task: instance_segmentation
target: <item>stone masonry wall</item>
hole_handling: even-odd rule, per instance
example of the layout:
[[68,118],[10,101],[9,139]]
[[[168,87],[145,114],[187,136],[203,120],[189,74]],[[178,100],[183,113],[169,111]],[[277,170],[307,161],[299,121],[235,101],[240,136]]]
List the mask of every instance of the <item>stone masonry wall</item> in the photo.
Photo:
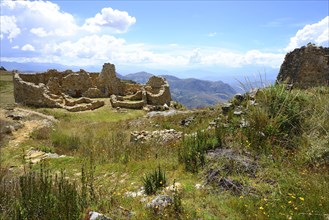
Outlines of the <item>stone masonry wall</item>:
[[301,88],[306,88],[316,86],[329,86],[329,47],[319,47],[309,44],[308,45],[297,49],[287,54],[283,63],[281,66],[277,79],[279,83],[285,82]]
[[171,99],[171,95],[168,82],[162,77],[152,76],[149,80],[146,85],[149,89],[147,89],[147,103],[151,105],[160,105],[167,104],[169,107]]
[[[122,81],[116,76],[115,67],[113,64],[105,63],[100,74],[96,73],[89,73],[83,70],[76,72],[69,70],[61,72],[52,69],[44,73],[32,74],[24,74],[14,73],[14,94],[16,102],[26,105],[31,105],[39,107],[55,107],[64,108],[70,111],[78,111],[94,109],[104,105],[104,101],[94,101],[87,98],[111,98],[112,107],[135,108],[142,108],[147,105],[169,105],[171,100],[171,96],[168,83],[164,78],[152,76],[146,85],[134,84]],[[77,100],[71,98],[81,98]]]

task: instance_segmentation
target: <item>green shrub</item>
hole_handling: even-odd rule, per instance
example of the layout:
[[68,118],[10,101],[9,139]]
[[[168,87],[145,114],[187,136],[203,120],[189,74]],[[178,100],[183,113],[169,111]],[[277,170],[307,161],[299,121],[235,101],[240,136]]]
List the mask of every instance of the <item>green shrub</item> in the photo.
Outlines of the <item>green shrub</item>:
[[195,134],[193,134],[188,137],[185,137],[183,141],[181,142],[181,146],[179,152],[179,161],[185,165],[185,170],[192,172],[198,172],[199,168],[203,167],[205,164],[205,154],[207,150],[212,149],[217,146],[217,141],[215,135],[211,135],[208,133],[203,131],[199,131]]
[[36,149],[43,152],[48,153],[53,153],[54,152],[54,148],[52,147],[50,147],[45,145],[41,145],[36,148]]
[[165,186],[167,181],[166,178],[165,172],[161,170],[160,164],[158,168],[159,169],[155,169],[154,172],[146,174],[142,179],[142,180],[144,187],[145,193],[148,195],[154,194],[158,190]]
[[299,145],[298,142],[303,132],[303,124],[306,111],[304,111],[304,106],[308,99],[303,94],[298,91],[289,91],[282,85],[274,85],[262,90],[256,98],[259,105],[250,107],[246,117],[249,124],[248,128],[244,129],[244,132],[252,148],[256,150],[260,150],[263,152],[269,152],[270,148],[277,145],[289,149],[295,148]]
[[80,206],[80,196],[75,183],[70,183],[65,177],[64,171],[58,176],[53,177],[50,173],[41,166],[40,172],[29,171],[19,178],[19,193],[16,206],[16,219],[80,219],[83,207]]

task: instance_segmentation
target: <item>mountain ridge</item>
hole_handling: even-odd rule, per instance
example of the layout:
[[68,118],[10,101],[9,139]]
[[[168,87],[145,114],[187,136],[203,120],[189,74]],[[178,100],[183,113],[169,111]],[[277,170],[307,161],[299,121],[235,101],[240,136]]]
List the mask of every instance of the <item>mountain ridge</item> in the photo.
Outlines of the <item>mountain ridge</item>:
[[[172,75],[159,75],[167,79],[169,84],[173,100],[177,101],[181,103],[185,106],[189,108],[198,108],[217,104],[217,103],[226,101],[232,97],[236,92],[234,88],[228,84],[223,82],[219,80],[217,81],[203,80],[191,78],[182,79]],[[132,80],[138,83],[145,84],[148,80],[153,74],[143,71],[140,72],[132,73],[123,76],[119,74],[122,78],[126,80]]]

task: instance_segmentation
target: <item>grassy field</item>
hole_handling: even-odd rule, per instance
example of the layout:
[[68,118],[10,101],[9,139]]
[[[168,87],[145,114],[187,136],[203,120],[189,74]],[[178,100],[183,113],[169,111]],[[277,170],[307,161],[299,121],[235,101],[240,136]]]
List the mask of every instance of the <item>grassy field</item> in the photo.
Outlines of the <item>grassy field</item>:
[[1,71],[0,74],[0,107],[5,107],[9,104],[10,105],[14,104],[13,88],[12,77],[12,73],[7,72],[5,71]]
[[[329,213],[329,125],[329,88],[325,87],[303,90],[286,91],[283,86],[272,86],[260,91],[256,98],[257,105],[250,105],[250,100],[246,99],[240,105],[244,112],[242,116],[234,115],[232,110],[224,117],[219,106],[215,107],[167,117],[162,116],[147,118],[143,111],[129,110],[123,113],[106,106],[97,110],[78,113],[71,113],[61,109],[33,109],[54,116],[60,121],[51,128],[42,128],[31,133],[30,138],[15,149],[10,146],[2,147],[0,182],[0,219],[16,219],[20,216],[29,219],[37,219],[36,215],[43,216],[42,212],[36,208],[38,204],[79,204],[71,207],[67,215],[74,216],[74,212],[82,219],[87,210],[94,210],[116,219],[329,219]],[[154,198],[155,194],[134,197],[126,196],[131,192],[138,192],[145,184],[142,177],[150,176],[160,167],[165,172],[167,187],[178,181],[182,186],[173,192],[165,190],[160,186],[156,194],[168,194],[174,198],[174,203],[163,210],[146,208],[146,203]],[[130,131],[174,129],[188,135],[182,140],[165,143],[155,140],[143,143],[130,142]],[[36,165],[29,166],[23,159],[24,150],[31,148],[67,155],[67,157],[45,160],[42,166]],[[217,148],[232,152],[229,157],[209,158],[207,151]],[[10,174],[12,165],[26,167],[19,182]],[[1,95],[12,97],[10,83],[1,78]],[[44,208],[46,219],[58,219],[57,211]],[[181,126],[180,121],[191,116],[195,117],[189,126]],[[217,129],[207,130],[208,123],[217,119]],[[223,187],[222,183],[224,179],[235,181],[232,187]],[[66,197],[61,197],[57,190],[59,186],[68,192]],[[57,180],[48,184],[47,172],[53,177],[57,175]],[[240,126],[242,118],[248,122],[248,126]],[[42,177],[30,172],[44,173]],[[33,189],[36,194],[44,196],[33,196]],[[33,203],[27,203],[24,198],[28,199]],[[22,190],[23,186],[31,191]],[[9,179],[13,185],[8,186]],[[37,191],[37,187],[45,190]],[[70,208],[61,207],[66,211]],[[21,197],[26,194],[31,197]],[[196,183],[204,187],[199,188]],[[2,104],[7,103],[1,99]],[[75,184],[73,189],[70,184]],[[65,178],[59,178],[65,174]]]

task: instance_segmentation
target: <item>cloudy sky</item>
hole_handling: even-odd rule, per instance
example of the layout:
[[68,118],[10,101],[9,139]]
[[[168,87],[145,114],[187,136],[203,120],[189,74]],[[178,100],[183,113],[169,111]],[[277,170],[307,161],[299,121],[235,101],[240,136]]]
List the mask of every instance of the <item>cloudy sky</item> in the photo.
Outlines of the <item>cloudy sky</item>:
[[328,47],[329,43],[329,5],[328,1],[206,1],[80,1],[15,1],[1,0],[1,62],[38,63],[50,63],[81,67],[92,70],[99,70],[104,62],[110,62],[116,65],[118,72],[126,73],[147,70],[181,74],[193,71],[219,73],[237,71],[241,72],[278,69],[283,60],[286,53],[309,42]]

